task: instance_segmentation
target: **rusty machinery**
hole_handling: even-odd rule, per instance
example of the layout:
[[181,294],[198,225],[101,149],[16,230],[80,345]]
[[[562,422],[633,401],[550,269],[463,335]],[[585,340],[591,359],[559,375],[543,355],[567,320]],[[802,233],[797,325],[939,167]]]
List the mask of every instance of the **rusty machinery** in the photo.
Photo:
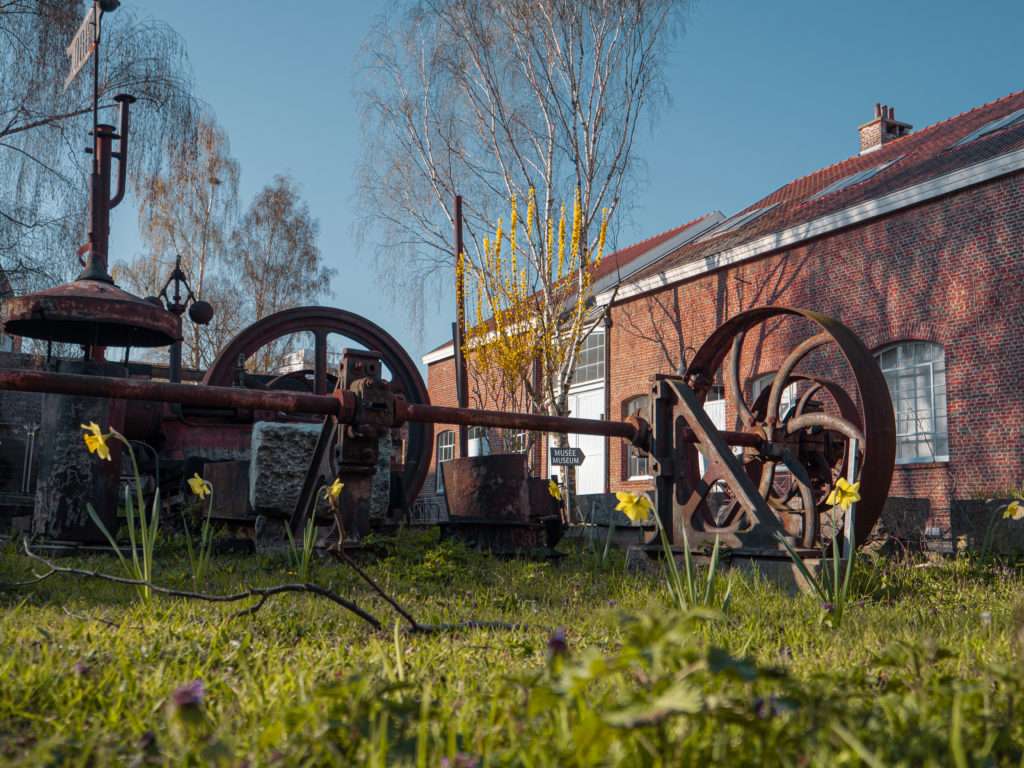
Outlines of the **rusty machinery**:
[[[816,312],[782,307],[764,307],[743,312],[724,323],[696,353],[683,374],[651,377],[649,413],[622,421],[580,419],[430,405],[420,377],[405,352],[375,325],[344,311],[310,307],[267,318],[241,334],[223,350],[200,386],[47,372],[0,371],[0,388],[180,404],[215,418],[225,411],[277,418],[303,414],[323,416],[323,426],[291,523],[294,528],[314,510],[316,488],[338,476],[347,487],[342,502],[354,529],[366,530],[370,475],[376,465],[378,440],[392,429],[410,425],[404,482],[411,499],[419,492],[429,464],[432,441],[426,426],[435,423],[573,433],[622,438],[648,455],[654,480],[656,513],[677,546],[685,534],[693,548],[718,537],[738,553],[778,552],[778,534],[805,549],[817,548],[844,521],[831,518],[826,499],[837,478],[853,463],[863,488],[855,525],[855,541],[863,542],[879,516],[888,491],[895,455],[895,424],[889,393],[883,376],[865,345],[841,322]],[[317,341],[312,384],[305,383],[306,392],[240,385],[236,362],[269,340],[299,330],[312,330]],[[770,386],[749,404],[744,397],[739,375],[744,338],[789,317],[817,329],[786,356]],[[718,430],[702,407],[712,387],[723,385],[740,422],[737,430]],[[326,368],[326,333],[340,333],[387,352],[346,351],[334,377]],[[783,409],[783,392],[796,381],[804,391],[795,403]],[[835,372],[832,378],[820,375],[821,359]],[[778,477],[788,476],[787,489],[780,490]],[[391,373],[390,381],[383,376],[382,361]],[[820,363],[805,365],[817,355]]]
[[[342,309],[306,307],[283,311],[252,324],[221,351],[198,386],[177,382],[182,313],[191,301],[190,319],[208,323],[213,308],[192,298],[179,263],[160,296],[144,300],[118,288],[108,273],[109,212],[125,196],[130,96],[119,94],[120,130],[94,121],[88,256],[81,275],[69,284],[5,301],[6,330],[9,334],[82,345],[85,360],[60,362],[54,372],[0,370],[0,388],[56,395],[42,410],[50,447],[44,492],[37,493],[36,517],[47,519],[46,535],[80,534],[89,526],[84,503],[100,496],[107,523],[115,523],[118,467],[83,460],[77,423],[92,420],[113,425],[171,459],[185,459],[196,449],[245,456],[255,421],[323,418],[323,424],[290,525],[297,526],[314,510],[316,489],[337,476],[346,484],[342,503],[353,531],[367,530],[370,478],[377,465],[380,440],[405,424],[408,431],[402,477],[406,498],[416,498],[429,468],[433,423],[585,434],[623,438],[648,455],[655,484],[656,513],[677,545],[685,534],[693,547],[718,537],[738,551],[777,551],[779,533],[806,548],[820,546],[823,531],[842,523],[829,517],[825,500],[837,477],[854,465],[864,488],[856,520],[856,541],[863,541],[879,515],[889,487],[895,454],[894,418],[885,380],[865,345],[839,321],[814,312],[780,307],[753,309],[726,321],[702,346],[681,376],[655,375],[651,381],[649,415],[620,422],[431,406],[422,380],[407,353],[381,327]],[[770,386],[751,404],[745,401],[739,375],[744,338],[757,327],[761,339],[787,316],[818,328],[788,354]],[[250,376],[243,361],[269,343],[302,331],[314,335],[314,369],[272,377]],[[129,348],[171,346],[170,383],[127,378]],[[702,407],[712,387],[724,384],[740,422],[737,430],[717,430]],[[338,370],[332,374],[327,363],[327,335],[346,336],[374,352],[346,351]],[[797,403],[783,409],[783,391],[796,381],[805,390]],[[821,365],[801,365],[822,353],[839,376],[821,376]],[[104,348],[125,347],[124,366],[106,362]],[[117,189],[111,197],[112,159],[118,159]],[[784,489],[776,480],[781,474],[789,478]],[[50,506],[40,514],[41,498]]]

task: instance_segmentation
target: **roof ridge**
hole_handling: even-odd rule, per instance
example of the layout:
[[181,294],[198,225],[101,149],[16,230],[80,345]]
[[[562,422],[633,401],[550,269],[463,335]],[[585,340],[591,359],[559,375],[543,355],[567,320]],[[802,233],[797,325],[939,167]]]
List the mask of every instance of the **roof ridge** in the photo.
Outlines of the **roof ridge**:
[[637,242],[626,245],[602,257],[602,260],[612,257],[627,250],[641,246],[653,240],[672,234],[680,232],[687,228],[696,224],[710,216],[714,212],[709,212],[698,218],[649,237]]
[[[883,148],[893,146],[899,141],[913,137],[918,137],[926,132],[930,132],[948,123],[962,118],[967,115],[1024,94],[1024,90],[1020,90],[952,116],[945,119],[912,132],[886,143]],[[757,200],[748,207],[737,212],[734,216],[741,214],[752,208],[756,205],[770,199],[776,194],[801,182],[851,161],[866,156],[858,153],[791,180],[767,195]]]

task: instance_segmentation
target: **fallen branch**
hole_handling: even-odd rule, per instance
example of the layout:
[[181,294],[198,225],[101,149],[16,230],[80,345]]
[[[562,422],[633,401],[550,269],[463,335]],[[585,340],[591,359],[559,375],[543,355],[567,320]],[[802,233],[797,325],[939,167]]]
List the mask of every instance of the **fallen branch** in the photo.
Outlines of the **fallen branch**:
[[72,618],[84,621],[93,621],[102,623],[115,628],[120,629],[121,626],[115,622],[101,617],[89,616],[84,616],[76,614],[70,611],[66,606],[62,606],[64,613]]
[[424,631],[423,626],[418,622],[407,612],[381,587],[359,566],[345,553],[343,549],[339,549],[339,554],[344,561],[406,620],[411,626],[412,630],[417,632]]
[[227,603],[256,598],[257,602],[253,605],[228,617],[231,620],[242,616],[251,615],[260,610],[270,597],[289,592],[303,592],[315,594],[336,603],[365,621],[378,630],[383,627],[380,621],[354,603],[321,586],[310,583],[298,583],[286,584],[268,588],[250,588],[243,592],[230,595],[213,595],[204,593],[170,589],[145,580],[131,579],[79,568],[59,566],[31,551],[26,537],[23,541],[24,550],[29,557],[44,564],[50,570],[27,584],[37,583],[56,574],[68,574],[88,577],[133,586],[147,586],[157,593],[172,597],[219,603]]
[[[6,587],[26,586],[36,584],[56,574],[65,574],[83,576],[131,586],[147,586],[155,593],[178,598],[221,603],[236,602],[248,599],[256,599],[255,603],[247,608],[230,615],[228,620],[255,614],[265,605],[268,599],[277,595],[290,592],[315,594],[333,602],[358,616],[378,631],[383,626],[379,620],[353,602],[322,586],[308,582],[287,584],[266,588],[253,588],[231,595],[220,595],[172,589],[144,580],[138,580],[80,568],[59,566],[31,551],[27,537],[23,541],[24,552],[32,559],[44,564],[49,570],[29,581],[0,585]],[[342,551],[342,559],[408,622],[410,632],[427,634],[465,629],[503,629],[513,631],[533,629],[548,629],[543,627],[532,627],[526,624],[495,621],[473,620],[447,624],[422,624],[416,620],[370,576]]]

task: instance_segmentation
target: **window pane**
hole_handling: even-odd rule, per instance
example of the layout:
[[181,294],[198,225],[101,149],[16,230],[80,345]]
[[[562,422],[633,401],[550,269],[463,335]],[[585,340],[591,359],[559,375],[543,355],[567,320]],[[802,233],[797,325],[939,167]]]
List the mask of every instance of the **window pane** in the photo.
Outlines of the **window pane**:
[[948,453],[944,352],[941,346],[926,342],[910,342],[883,349],[875,355],[889,387],[895,413],[898,440],[897,461],[915,461],[946,460]]
[[597,331],[588,336],[580,350],[577,361],[577,366],[573,379],[573,384],[577,384],[604,379],[604,356],[605,348],[603,331]]
[[454,459],[455,443],[455,433],[451,430],[446,430],[439,434],[437,440],[437,463],[436,476],[437,480],[436,485],[438,493],[444,491],[443,473],[441,469],[441,464],[447,461]]

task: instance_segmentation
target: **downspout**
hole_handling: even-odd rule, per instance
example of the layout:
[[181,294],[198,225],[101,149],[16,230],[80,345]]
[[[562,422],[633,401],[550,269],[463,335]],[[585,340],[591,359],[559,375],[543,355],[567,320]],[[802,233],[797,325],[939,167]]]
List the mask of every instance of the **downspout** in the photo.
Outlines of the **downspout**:
[[[609,304],[606,311],[603,322],[605,341],[605,348],[604,353],[605,357],[604,390],[604,419],[609,421],[611,412],[610,385],[611,357],[611,330],[612,326],[611,311],[611,304]],[[606,463],[604,477],[604,493],[610,493],[611,466],[610,437],[605,437],[605,451]]]

